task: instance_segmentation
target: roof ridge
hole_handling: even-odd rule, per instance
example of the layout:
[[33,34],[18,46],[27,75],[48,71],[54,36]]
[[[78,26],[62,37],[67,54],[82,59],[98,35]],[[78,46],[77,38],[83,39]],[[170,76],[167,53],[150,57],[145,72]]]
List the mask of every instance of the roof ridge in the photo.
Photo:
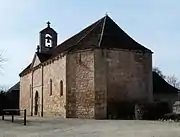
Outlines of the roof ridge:
[[[101,18],[95,25],[95,26],[88,31],[83,37],[80,38],[82,39],[80,39],[71,47],[68,48],[73,48],[75,46],[80,42],[87,36],[89,35],[87,34],[89,34],[98,26],[96,25],[100,25],[99,24],[102,20]],[[67,48],[67,50],[68,50],[68,49]]]
[[100,47],[102,40],[104,32],[106,21],[108,15],[106,15],[104,19],[104,20],[101,33],[99,42],[98,46]]

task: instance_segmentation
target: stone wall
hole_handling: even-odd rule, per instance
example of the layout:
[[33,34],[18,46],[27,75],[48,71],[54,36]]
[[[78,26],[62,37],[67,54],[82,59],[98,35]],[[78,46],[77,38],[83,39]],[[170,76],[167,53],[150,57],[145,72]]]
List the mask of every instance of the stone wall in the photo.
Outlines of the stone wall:
[[31,83],[32,89],[32,95],[34,96],[31,96],[31,103],[30,103],[33,109],[31,111],[32,114],[35,115],[35,95],[37,91],[38,97],[38,102],[37,100],[38,107],[38,111],[37,115],[40,116],[41,116],[42,108],[42,65],[40,68],[32,72],[33,75],[32,76],[33,82],[28,84],[30,85]]
[[138,102],[149,102],[153,101],[152,84],[152,55],[149,53],[144,53],[146,54],[140,53],[136,53],[135,51],[121,50],[107,50],[106,53],[106,59],[107,65],[106,69],[107,77],[107,90],[108,102],[119,102],[123,101]]
[[[43,100],[44,104],[43,103],[44,109],[43,107],[44,113],[44,115],[49,116],[59,116],[66,117],[66,108],[65,110],[66,104],[66,55],[58,60],[56,60],[50,64],[45,66],[44,65],[43,74],[43,86],[44,84],[43,91],[44,96]],[[60,84],[61,80],[63,83],[63,95],[59,94],[61,93],[61,89]],[[50,95],[50,78],[52,81],[52,95]]]
[[[65,56],[57,60],[52,61],[51,63],[44,66],[41,66],[37,69],[21,77],[20,84],[20,108],[23,109],[27,109],[27,114],[30,115],[34,115],[35,109],[35,97],[36,91],[38,94],[38,103],[37,101],[38,107],[38,116],[59,116],[66,117],[66,111],[65,107],[66,101],[66,58]],[[50,78],[52,81],[52,95],[50,95]],[[62,81],[62,83],[63,95],[59,94],[61,93],[61,86],[60,82]]]
[[95,76],[94,80],[95,84],[95,118],[98,119],[102,119],[107,118],[107,79],[108,79],[106,71],[107,69],[107,65],[105,55],[106,57],[106,51],[102,50],[95,50],[94,53],[94,72]]
[[180,114],[180,100],[176,101],[174,101],[172,105],[172,109],[171,107],[173,113]]
[[94,85],[94,52],[92,51],[86,51],[82,52],[69,54],[67,56],[67,117],[78,118],[94,118],[94,111],[95,107],[94,106],[95,102]]
[[31,81],[32,77],[32,73],[30,73],[20,78],[20,109],[22,110],[27,109],[27,115],[31,115],[31,104],[30,100],[31,102],[30,84],[32,80]]
[[[35,101],[34,103],[35,93],[38,92],[39,98],[38,111],[38,115],[53,116],[59,116],[77,118],[94,118],[101,119],[107,117],[107,109],[109,103],[130,102],[149,102],[153,100],[152,91],[152,55],[149,53],[137,53],[134,51],[111,49],[112,50],[100,49],[96,49],[94,50],[86,50],[73,53],[70,53],[65,56],[53,61],[49,64],[41,67],[33,72],[21,77],[20,88],[20,94],[21,98],[20,101],[22,110],[24,108],[28,109],[28,115],[32,112],[31,106],[33,106],[33,112],[34,114]],[[61,80],[63,83],[63,95],[60,94],[61,90],[60,84]],[[50,95],[50,80],[52,80],[52,95]],[[30,99],[30,85],[32,85],[33,97],[32,95]]]
[[[152,84],[152,57],[150,53],[146,53],[144,54],[133,51],[113,49],[109,50],[103,49],[96,49],[94,53],[95,55],[95,65],[94,63],[95,71],[95,110],[96,118],[103,118],[107,117],[107,113],[108,105],[110,106],[108,107],[117,107],[115,108],[109,108],[108,112],[114,109],[117,110],[121,108],[117,108],[118,104],[126,102],[128,103],[133,102],[131,103],[140,102],[151,102],[153,101]],[[113,104],[116,106],[111,106]]]

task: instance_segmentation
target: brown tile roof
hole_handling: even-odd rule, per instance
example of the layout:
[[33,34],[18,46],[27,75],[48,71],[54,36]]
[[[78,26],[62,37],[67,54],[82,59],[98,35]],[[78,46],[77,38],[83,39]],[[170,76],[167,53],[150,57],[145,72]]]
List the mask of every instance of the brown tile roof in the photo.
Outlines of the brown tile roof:
[[75,50],[79,50],[93,48],[117,48],[121,49],[140,50],[146,52],[151,52],[151,50],[150,50],[138,43],[125,33],[109,16],[105,16],[91,25],[86,28],[77,34],[67,40],[59,45],[55,48],[48,52],[51,54],[54,56],[55,56],[60,53],[63,52],[67,51],[68,52]]
[[37,55],[41,63],[42,62],[43,62],[49,59],[52,55],[51,54],[41,53],[36,52]]

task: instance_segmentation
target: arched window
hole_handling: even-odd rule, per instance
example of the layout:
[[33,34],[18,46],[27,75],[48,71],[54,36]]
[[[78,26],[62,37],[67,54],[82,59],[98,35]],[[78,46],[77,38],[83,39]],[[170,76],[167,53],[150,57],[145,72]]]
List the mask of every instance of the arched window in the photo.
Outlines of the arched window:
[[63,96],[63,81],[61,79],[60,84],[60,96]]
[[52,94],[52,79],[50,79],[50,97]]
[[39,95],[37,90],[35,94],[35,100],[34,98],[35,102],[35,109],[34,114],[37,115],[38,114],[39,102]]

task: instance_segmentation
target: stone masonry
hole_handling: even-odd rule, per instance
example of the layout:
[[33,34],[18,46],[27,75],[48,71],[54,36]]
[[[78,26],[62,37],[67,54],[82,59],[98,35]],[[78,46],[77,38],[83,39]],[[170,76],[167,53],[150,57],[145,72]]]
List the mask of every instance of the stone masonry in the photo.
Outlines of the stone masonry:
[[92,51],[85,51],[87,52],[82,52],[71,54],[67,56],[67,103],[67,117],[84,118],[95,118],[94,113],[95,113],[95,109],[94,102],[95,104],[94,81],[94,52]]
[[[22,77],[21,78],[21,109],[27,108],[29,115],[34,113],[34,104],[35,92],[38,91],[39,97],[39,116],[43,111],[43,115],[49,116],[56,115],[65,117],[88,118],[106,118],[107,114],[107,102],[115,102],[128,101],[141,102],[152,101],[152,86],[151,79],[152,75],[151,60],[151,55],[146,54],[142,55],[142,54],[131,51],[127,52],[122,50],[100,50],[91,50],[78,52],[71,54],[65,56],[54,61],[47,65],[43,66],[32,72]],[[61,79],[63,82],[63,96],[60,96],[60,83]],[[52,96],[49,95],[50,86],[49,80],[52,79]]]
[[[59,115],[65,117],[66,113],[65,107],[66,97],[66,79],[65,75],[66,69],[66,57],[63,57],[58,60],[53,61],[49,64],[48,65],[42,66],[26,75],[22,77],[21,76],[20,89],[20,108],[23,109],[27,108],[28,115],[34,115],[34,110],[35,104],[34,100],[36,91],[37,91],[39,96],[38,103],[38,114],[39,116],[43,115],[50,116],[55,115]],[[60,92],[60,83],[61,79],[63,82],[63,94],[61,97]],[[50,97],[50,79],[52,79],[52,94]]]

